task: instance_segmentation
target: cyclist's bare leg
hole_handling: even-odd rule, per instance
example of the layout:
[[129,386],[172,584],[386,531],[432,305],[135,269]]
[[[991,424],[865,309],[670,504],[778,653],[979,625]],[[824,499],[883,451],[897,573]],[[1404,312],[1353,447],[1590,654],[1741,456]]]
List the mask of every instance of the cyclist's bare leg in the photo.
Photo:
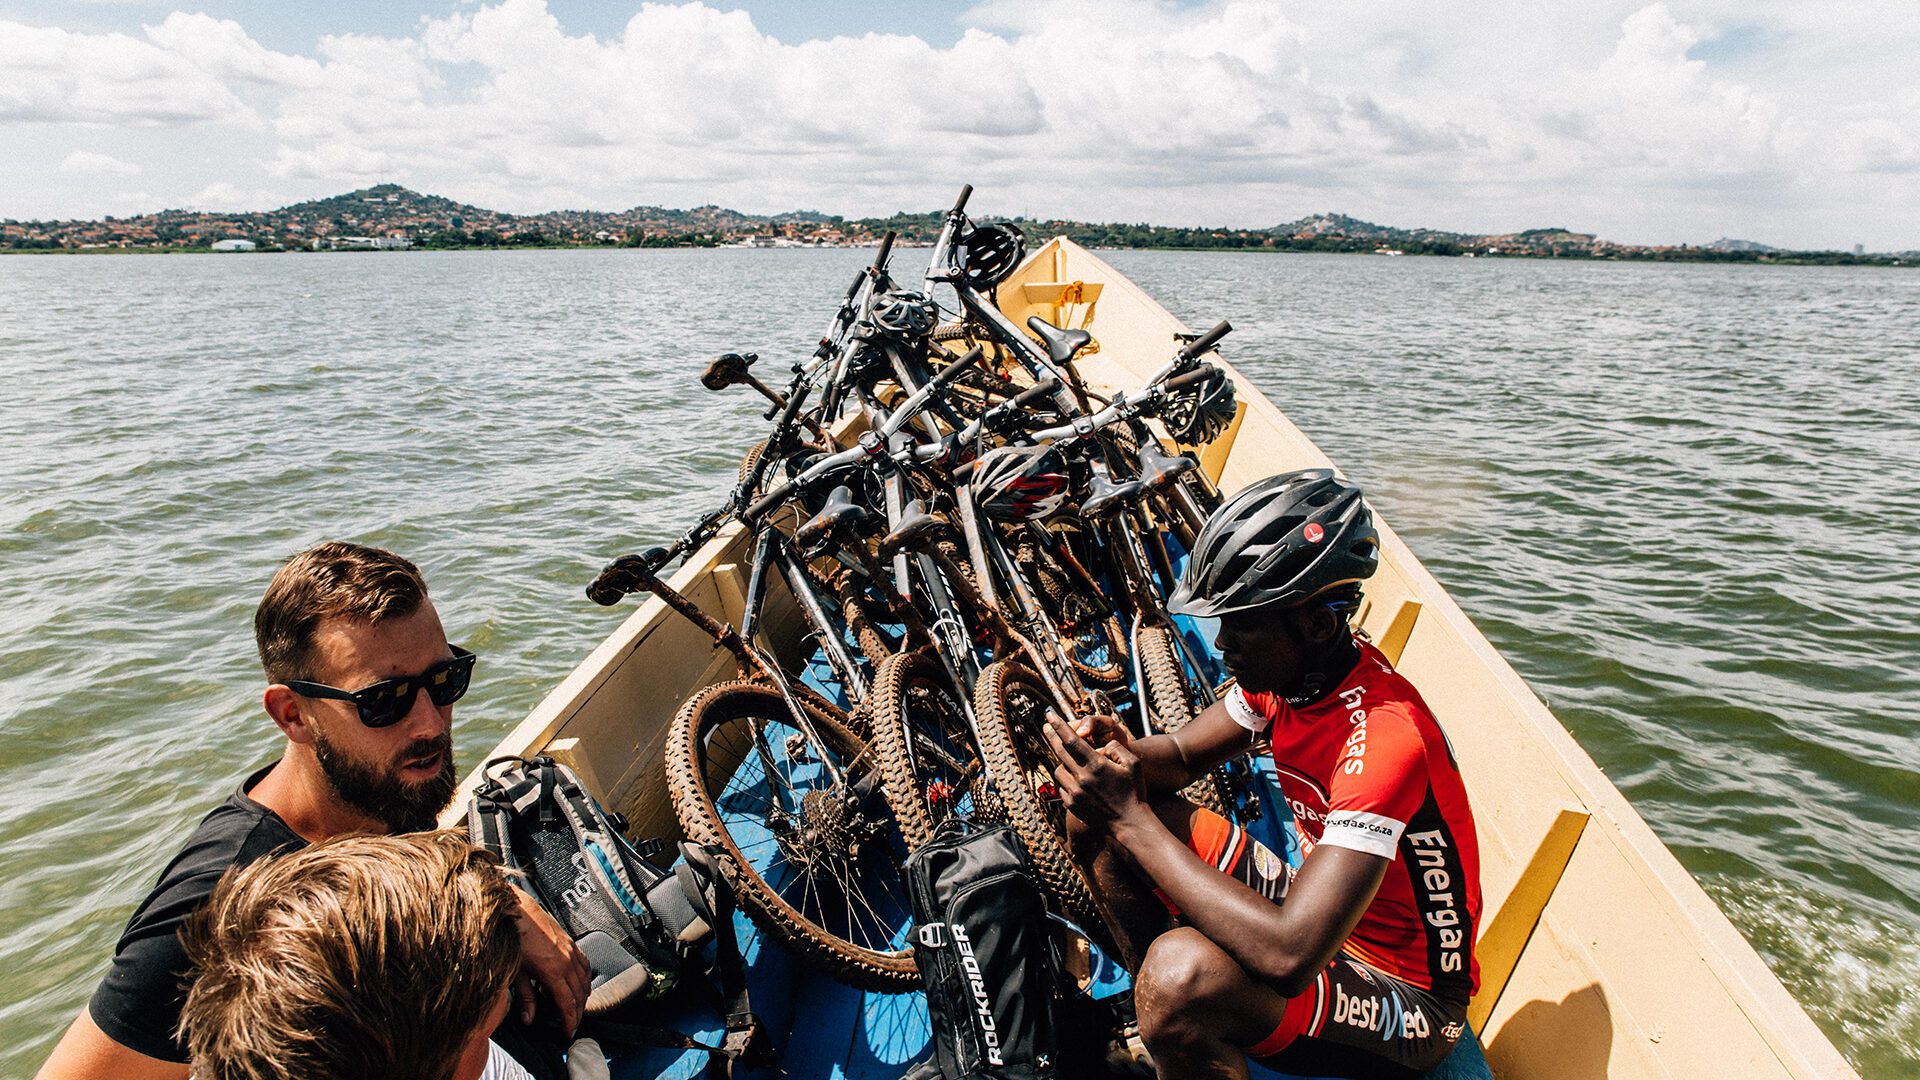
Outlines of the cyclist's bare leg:
[[[1111,944],[1128,972],[1138,972],[1151,943],[1171,927],[1170,913],[1126,851],[1111,843],[1104,832],[1091,830],[1069,814],[1068,829],[1071,854],[1089,880],[1093,897],[1107,924]],[[1183,842],[1189,841],[1192,830],[1191,818],[1197,807],[1175,794],[1155,799],[1152,805],[1162,822]]]
[[1179,927],[1154,939],[1135,978],[1135,1007],[1143,1039],[1161,1077],[1245,1078],[1248,1074],[1246,1050],[1272,1035],[1283,1019],[1288,1002],[1279,993],[1249,977],[1231,956],[1192,927]]
[[1133,866],[1102,832],[1091,831],[1070,815],[1069,820],[1069,845],[1072,856],[1088,879],[1091,894],[1106,926],[1106,934],[1098,943],[1112,951],[1129,972],[1137,971],[1150,943],[1170,927],[1170,914],[1140,877]]

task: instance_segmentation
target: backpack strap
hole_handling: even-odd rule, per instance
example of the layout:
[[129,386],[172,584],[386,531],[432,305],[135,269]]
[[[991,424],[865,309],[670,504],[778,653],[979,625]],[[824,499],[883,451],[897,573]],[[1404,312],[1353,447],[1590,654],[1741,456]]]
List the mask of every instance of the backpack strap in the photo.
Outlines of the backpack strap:
[[751,1066],[770,1066],[777,1063],[770,1037],[751,1007],[743,957],[739,948],[734,920],[735,892],[724,867],[731,865],[707,845],[685,842],[680,845],[681,860],[674,870],[688,896],[703,909],[701,914],[713,931],[715,942],[715,973],[719,986],[726,1023],[724,1050],[730,1065],[736,1062]]
[[474,792],[468,804],[467,827],[470,842],[494,855],[509,872],[508,877],[518,888],[527,889],[526,881],[508,833],[511,811],[505,800],[506,792],[499,782],[490,778]]

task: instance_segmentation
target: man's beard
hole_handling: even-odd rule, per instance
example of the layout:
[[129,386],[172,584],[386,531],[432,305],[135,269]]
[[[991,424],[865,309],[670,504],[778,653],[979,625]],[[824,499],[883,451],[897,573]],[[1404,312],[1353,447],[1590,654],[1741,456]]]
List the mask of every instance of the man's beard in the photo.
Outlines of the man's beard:
[[[393,759],[393,764],[384,772],[351,759],[316,728],[313,733],[313,749],[323,774],[335,795],[345,804],[385,825],[392,833],[422,832],[436,827],[438,814],[449,805],[458,784],[449,732],[435,739],[415,740]],[[424,783],[410,783],[398,774],[399,764],[437,753],[441,756],[440,772]]]

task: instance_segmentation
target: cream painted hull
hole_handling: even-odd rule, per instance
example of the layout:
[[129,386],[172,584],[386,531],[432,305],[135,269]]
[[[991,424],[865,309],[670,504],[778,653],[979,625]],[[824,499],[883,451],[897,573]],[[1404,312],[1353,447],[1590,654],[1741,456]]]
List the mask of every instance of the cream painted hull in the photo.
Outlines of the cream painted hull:
[[[1763,1080],[1856,1075],[1769,969],[1609,781],[1390,528],[1383,523],[1384,565],[1370,585],[1362,623],[1419,688],[1455,743],[1475,809],[1483,855],[1482,991],[1474,1015],[1490,1061],[1501,1080],[1599,1077]],[[651,598],[592,652],[489,756],[551,752],[571,763],[646,835],[672,836],[678,829],[665,794],[661,752],[669,720],[691,691],[732,674],[732,660]],[[1169,356],[1184,325],[1111,267],[1075,244],[1058,238],[1041,247],[998,292],[1002,306],[1018,325],[1034,314],[1094,332],[1099,350],[1078,364],[1091,383],[1135,387]],[[1280,470],[1333,464],[1256,388],[1235,372],[1244,413],[1233,430],[1203,456],[1227,492]],[[747,553],[736,525],[688,559],[671,582],[712,613],[740,620]],[[769,637],[796,633],[791,611],[769,621]]]

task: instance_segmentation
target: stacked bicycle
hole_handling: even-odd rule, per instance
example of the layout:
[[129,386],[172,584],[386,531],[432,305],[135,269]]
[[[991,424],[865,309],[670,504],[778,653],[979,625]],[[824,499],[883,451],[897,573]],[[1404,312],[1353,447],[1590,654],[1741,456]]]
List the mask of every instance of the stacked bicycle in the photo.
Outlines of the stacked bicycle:
[[[902,859],[951,816],[1010,823],[1021,835],[1056,913],[1087,928],[1097,927],[1096,908],[1066,849],[1064,820],[1040,730],[1046,715],[1117,714],[1142,733],[1177,729],[1213,700],[1218,672],[1186,642],[1164,606],[1184,553],[1219,496],[1191,451],[1219,436],[1236,412],[1231,381],[1202,360],[1231,329],[1225,322],[1172,348],[1166,364],[1140,387],[1102,396],[1081,377],[1074,360],[1093,343],[1088,332],[1030,319],[1024,331],[1003,314],[992,293],[1022,262],[1026,241],[1012,224],[976,224],[966,215],[967,187],[946,217],[920,289],[903,288],[890,274],[893,234],[847,289],[818,345],[779,390],[753,375],[754,355],[725,354],[701,378],[710,390],[745,384],[770,401],[767,438],[747,452],[731,495],[672,545],[614,559],[587,589],[603,605],[640,591],[657,596],[734,655],[739,674],[690,696],[671,725],[665,766],[676,811],[689,837],[718,845],[733,858],[742,906],[760,927],[830,974],[865,989],[902,989],[915,983]],[[752,535],[744,614],[737,627],[717,619],[661,580],[664,569],[737,522]],[[1260,810],[1236,775],[1222,772],[1189,789],[1196,802],[1245,818]],[[799,650],[767,624],[794,611],[803,625]]]

